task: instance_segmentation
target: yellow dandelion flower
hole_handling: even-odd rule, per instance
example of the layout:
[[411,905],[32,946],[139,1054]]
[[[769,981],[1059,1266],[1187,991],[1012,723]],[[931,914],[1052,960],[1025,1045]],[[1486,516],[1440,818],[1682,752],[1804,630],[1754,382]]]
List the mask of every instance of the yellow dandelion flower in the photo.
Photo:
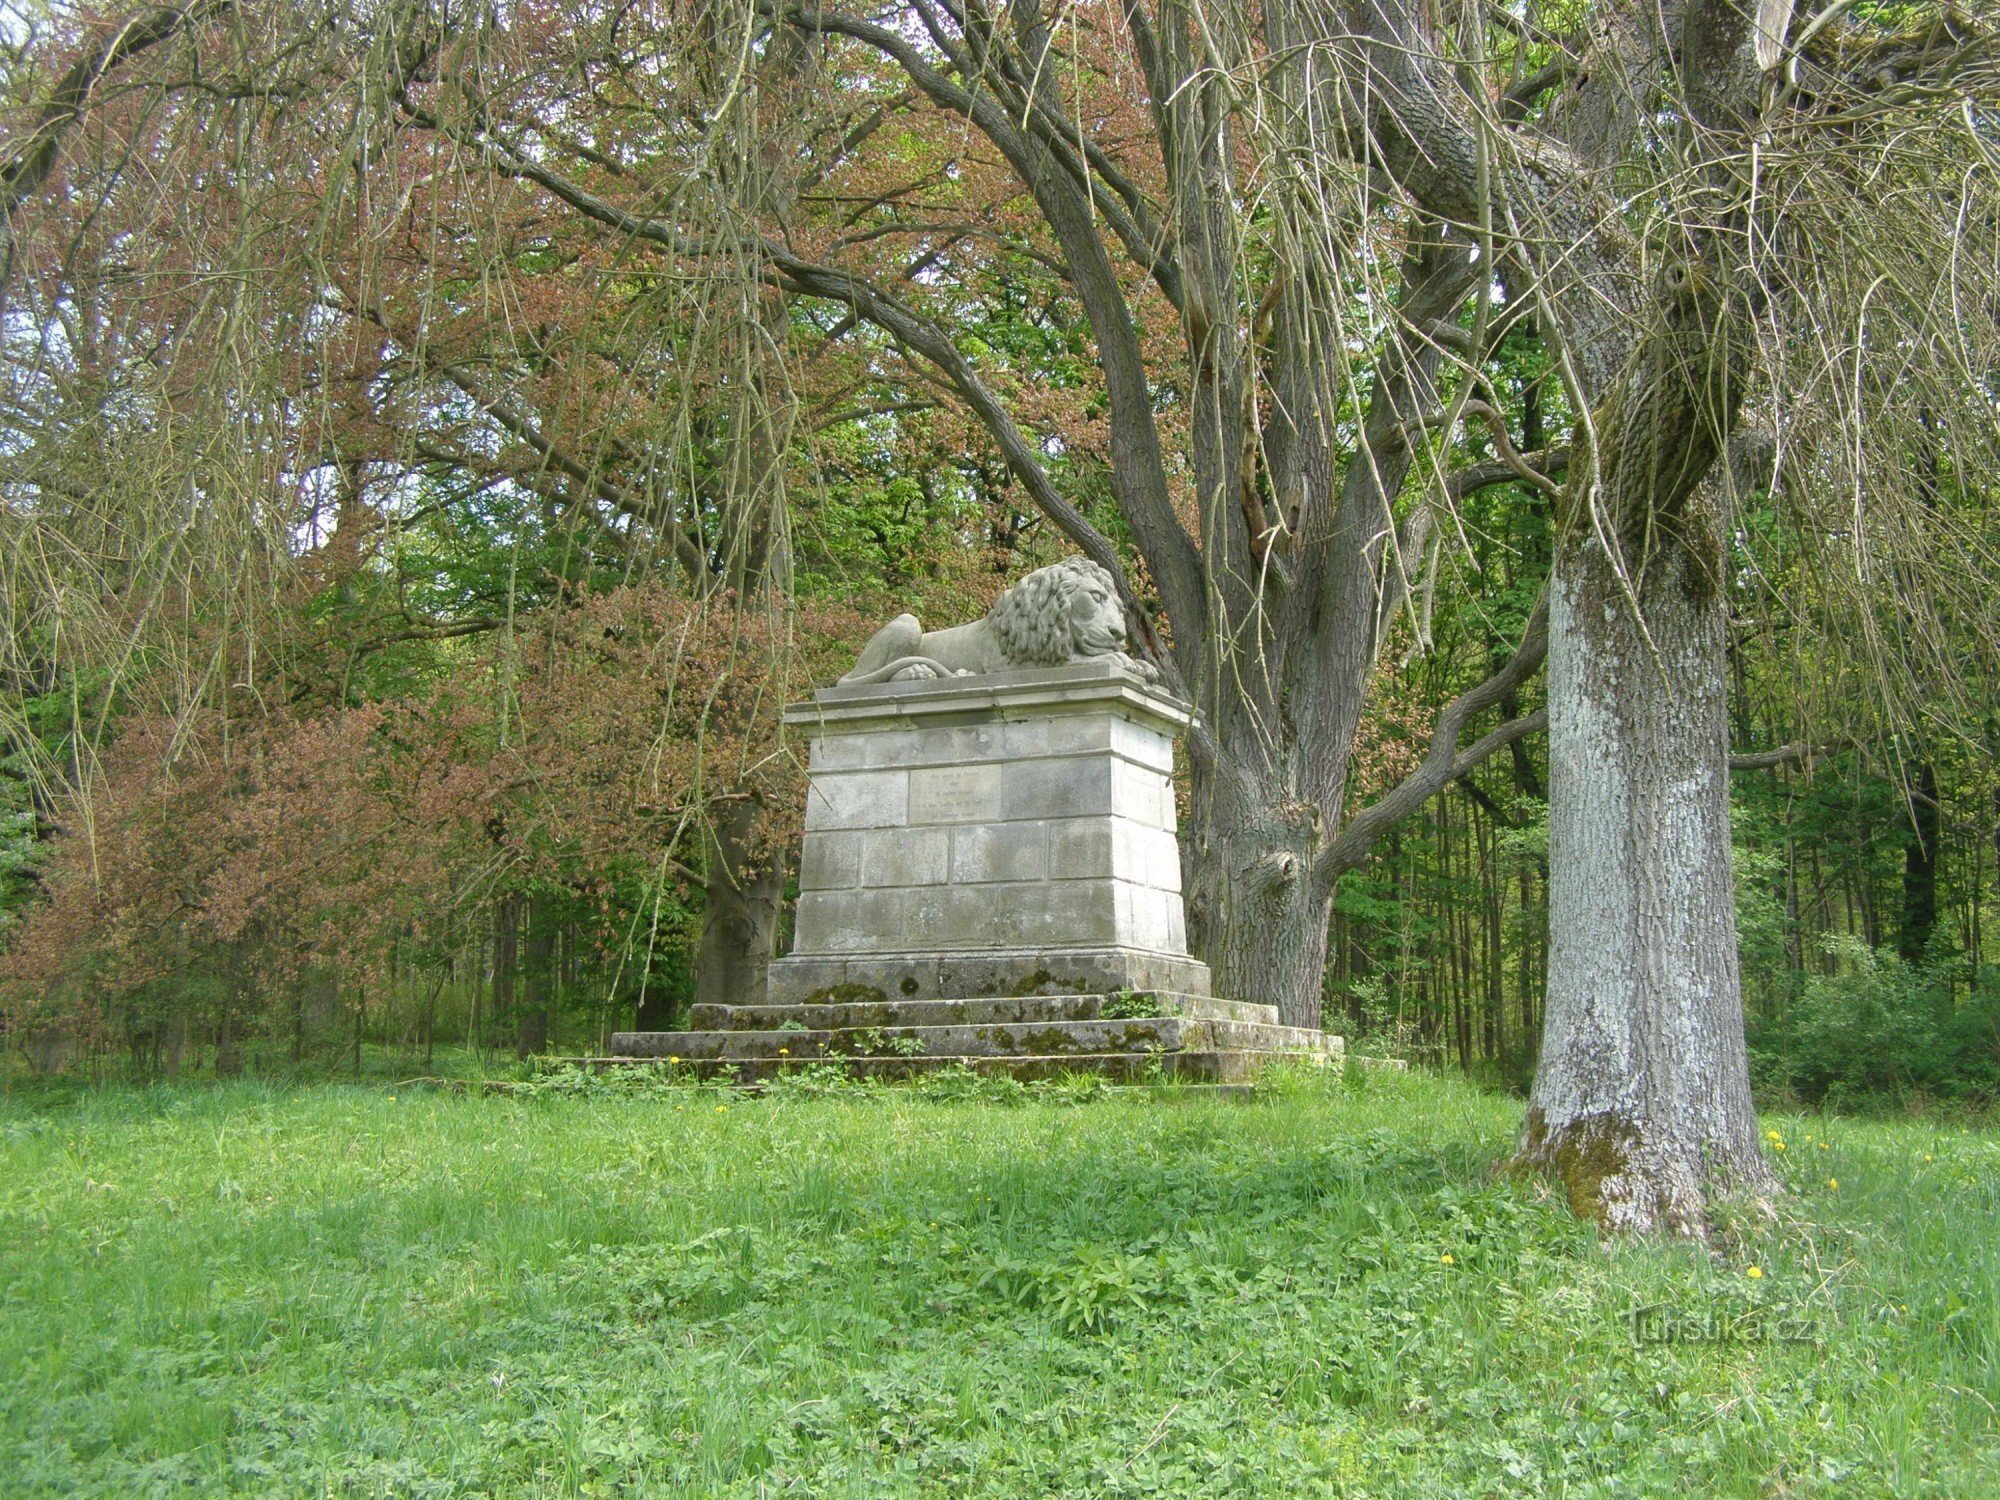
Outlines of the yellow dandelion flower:
[[1450,1253],[1446,1253],[1440,1256],[1441,1264],[1450,1265],[1455,1265],[1455,1259]]
[[1927,1153],[1923,1156],[1923,1160],[1927,1163],[1933,1162],[1935,1157],[1931,1154]]
[[1747,1266],[1745,1273],[1747,1277],[1754,1280],[1763,1278],[1764,1273],[1762,1268],[1756,1265]]
[[1830,1149],[1829,1143],[1824,1142],[1817,1143],[1819,1149],[1823,1151]]
[[678,1065],[682,1059],[677,1055],[671,1055],[667,1058],[670,1065]]
[[1783,1152],[1786,1148],[1785,1143],[1781,1140],[1777,1140],[1772,1143],[1772,1148],[1776,1151]]
[[1771,1142],[1776,1143],[1782,1141],[1782,1136],[1776,1129],[1766,1131],[1766,1139]]
[[1839,1183],[1837,1178],[1829,1178],[1827,1183],[1828,1189],[1837,1190],[1839,1187]]
[[778,1056],[789,1056],[789,1049],[781,1046],[778,1050]]

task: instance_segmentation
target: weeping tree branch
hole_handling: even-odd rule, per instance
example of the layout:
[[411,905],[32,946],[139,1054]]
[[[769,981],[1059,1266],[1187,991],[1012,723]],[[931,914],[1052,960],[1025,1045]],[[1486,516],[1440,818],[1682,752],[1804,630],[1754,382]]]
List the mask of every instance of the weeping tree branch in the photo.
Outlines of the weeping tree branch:
[[[580,486],[595,499],[637,522],[660,529],[693,588],[701,590],[713,578],[708,557],[689,535],[666,501],[654,506],[597,467],[575,458],[545,436],[540,425],[506,396],[485,391],[462,366],[452,363],[433,363],[426,358],[420,343],[392,325],[381,306],[353,308],[344,301],[330,301],[329,306],[377,326],[406,350],[415,369],[446,381],[500,428],[535,454],[539,471],[556,473]],[[453,460],[471,468],[487,468],[461,455]],[[433,450],[429,456],[439,457],[445,450]]]
[[1796,742],[1770,751],[1746,754],[1732,754],[1729,758],[1729,768],[1732,772],[1774,769],[1805,763],[1815,756],[1829,753],[1830,747],[1813,745],[1803,742]]
[[1504,416],[1489,403],[1481,400],[1472,400],[1465,403],[1466,413],[1480,416],[1490,429],[1495,450],[1513,476],[1553,497],[1560,496],[1561,487],[1554,479],[1530,465],[1513,444]]
[[[771,20],[816,33],[844,35],[875,48],[896,63],[931,101],[965,118],[990,138],[1027,182],[1033,169],[1020,128],[1025,128],[1091,202],[1135,260],[1151,274],[1162,293],[1177,310],[1184,306],[1184,286],[1168,233],[1153,214],[1139,189],[1097,144],[1083,138],[1051,108],[1034,82],[1010,59],[992,52],[969,26],[964,33],[979,61],[988,65],[978,76],[985,89],[974,89],[928,64],[907,36],[874,22],[813,6],[776,4],[771,0],[758,0],[757,11]],[[993,93],[995,83],[1007,84],[1018,110],[1003,110]],[[933,37],[943,45],[942,27],[929,24]]]
[[0,258],[0,292],[10,282],[16,246],[10,221],[17,210],[44,187],[59,163],[64,135],[83,117],[101,81],[134,57],[233,7],[232,0],[198,0],[187,6],[166,6],[130,20],[103,38],[67,70],[39,111],[34,125],[0,170],[0,221]]
[[847,305],[856,316],[880,328],[932,366],[969,407],[996,442],[1007,465],[1045,515],[1090,558],[1106,568],[1116,580],[1142,654],[1159,666],[1170,685],[1183,692],[1177,671],[1112,544],[1056,487],[1030,442],[945,332],[933,321],[888,292],[852,272],[803,259],[768,238],[749,245],[724,246],[691,240],[670,224],[628,212],[526,156],[490,130],[454,131],[425,109],[405,105],[414,122],[479,150],[496,172],[535,183],[579,213],[634,240],[651,243],[678,255],[712,256],[725,249],[740,250],[762,262],[764,278],[784,291]]
[[542,465],[585,487],[595,498],[637,521],[662,528],[676,558],[697,591],[711,574],[707,557],[680,526],[667,505],[650,505],[595,467],[582,463],[546,439],[533,421],[505,398],[482,393],[462,372],[448,366],[438,372],[503,429],[536,454]]
[[[760,0],[761,12],[805,31],[846,36],[872,47],[893,63],[933,102],[967,120],[991,141],[1035,200],[1062,249],[1072,284],[1097,336],[1099,358],[1110,400],[1111,484],[1176,628],[1176,651],[1198,652],[1208,625],[1209,589],[1201,555],[1175,513],[1149,382],[1130,303],[1097,226],[1100,213],[1122,237],[1130,217],[1103,211],[1116,205],[1096,187],[1086,161],[1078,171],[1068,131],[1019,127],[989,87],[976,89],[935,68],[906,33],[817,6],[779,6]],[[1133,224],[1134,239],[1125,241],[1135,257],[1156,274],[1162,249]],[[939,50],[961,68],[961,51],[928,10],[923,17]],[[960,29],[974,47],[985,47],[977,17],[966,16]],[[1025,57],[1026,70],[1042,82],[1049,58],[1038,54]],[[1033,42],[1040,27],[1023,13],[1015,18]],[[1031,89],[1022,118],[1036,121]],[[1150,653],[1159,647],[1158,639],[1142,643]]]

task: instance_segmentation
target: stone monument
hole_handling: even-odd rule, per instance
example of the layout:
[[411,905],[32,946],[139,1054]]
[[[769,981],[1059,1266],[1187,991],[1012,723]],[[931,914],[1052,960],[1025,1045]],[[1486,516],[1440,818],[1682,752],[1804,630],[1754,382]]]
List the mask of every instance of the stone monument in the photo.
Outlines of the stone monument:
[[852,985],[907,997],[1109,992],[1133,988],[1208,995],[1209,970],[1187,954],[1171,770],[1175,734],[1187,724],[1187,708],[1109,659],[1018,669],[980,675],[833,687],[786,714],[811,740],[795,949],[770,969],[770,1001],[794,1003]]
[[1082,1066],[1127,1073],[1165,1065],[1195,1077],[1239,1077],[1281,1050],[1337,1058],[1340,1039],[1277,1026],[1275,1009],[1213,997],[1208,968],[1187,952],[1172,773],[1174,741],[1190,722],[1190,707],[1159,687],[1155,670],[1125,654],[1124,611],[1109,573],[1081,557],[1029,574],[980,621],[932,633],[905,614],[876,634],[847,677],[784,714],[809,742],[809,776],[794,951],[771,966],[767,995],[695,1009],[696,1032],[619,1034],[613,1052],[729,1066],[740,1076],[835,1053],[870,1071],[908,1071],[958,1059],[1021,1073]]

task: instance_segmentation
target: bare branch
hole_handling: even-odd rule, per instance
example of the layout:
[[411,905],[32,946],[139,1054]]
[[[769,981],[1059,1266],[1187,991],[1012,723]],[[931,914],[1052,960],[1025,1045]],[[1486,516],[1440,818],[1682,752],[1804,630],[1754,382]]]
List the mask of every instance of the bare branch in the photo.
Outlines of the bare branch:
[[1770,751],[1748,754],[1734,754],[1729,757],[1729,768],[1732,772],[1774,769],[1808,762],[1816,756],[1828,753],[1829,747],[1812,745],[1804,742],[1796,742]]
[[[19,207],[43,187],[60,161],[63,136],[83,116],[101,80],[129,60],[208,19],[232,8],[231,0],[198,0],[187,6],[164,6],[142,17],[135,16],[76,61],[58,83],[41,110],[31,131],[0,170],[0,215],[10,219]],[[0,290],[11,277],[14,243],[11,232],[6,232],[4,254],[0,254]]]
[[1520,465],[1499,459],[1467,465],[1444,476],[1445,495],[1454,500],[1498,484],[1522,480],[1521,465],[1525,465],[1539,476],[1553,476],[1565,473],[1570,462],[1570,448],[1565,444],[1518,456]]
[[1439,791],[1498,750],[1547,725],[1545,708],[1497,727],[1462,753],[1456,748],[1464,726],[1472,717],[1517,690],[1540,665],[1548,647],[1546,606],[1538,607],[1528,623],[1520,647],[1509,662],[1485,681],[1454,700],[1439,715],[1429,751],[1421,765],[1394,788],[1353,818],[1316,861],[1315,878],[1329,884],[1347,871],[1359,867],[1382,836]]

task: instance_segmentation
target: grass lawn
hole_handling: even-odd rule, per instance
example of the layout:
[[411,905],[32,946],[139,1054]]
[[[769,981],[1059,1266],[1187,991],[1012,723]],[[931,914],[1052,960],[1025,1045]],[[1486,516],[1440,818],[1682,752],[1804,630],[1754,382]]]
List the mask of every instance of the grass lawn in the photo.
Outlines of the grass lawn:
[[[1150,1092],[947,1098],[948,1089],[749,1099],[689,1088],[486,1097],[382,1086],[188,1088],[0,1098],[0,1494],[975,1496],[2000,1495],[2000,1139],[1941,1124],[1775,1118],[1793,1191],[1776,1224],[1747,1225],[1723,1254],[1637,1245],[1609,1251],[1538,1188],[1492,1174],[1519,1124],[1520,1105],[1446,1080],[1375,1074],[1353,1083],[1293,1081],[1247,1103]],[[1631,1315],[1646,1307],[1649,1330],[1702,1337],[1643,1343]]]

